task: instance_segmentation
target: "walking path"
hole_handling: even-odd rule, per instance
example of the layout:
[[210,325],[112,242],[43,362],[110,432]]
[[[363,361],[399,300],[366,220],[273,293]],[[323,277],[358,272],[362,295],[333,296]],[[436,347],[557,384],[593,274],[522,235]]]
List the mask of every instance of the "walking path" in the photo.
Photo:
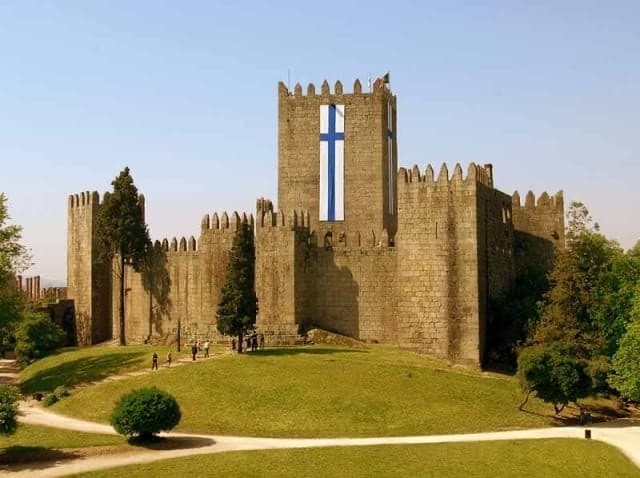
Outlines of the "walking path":
[[[41,463],[38,467],[37,476],[48,477],[56,477],[125,465],[148,463],[152,461],[204,454],[232,451],[296,448],[439,443],[552,438],[584,438],[584,429],[580,427],[556,427],[550,428],[466,434],[398,437],[291,439],[279,438],[264,438],[170,433],[163,436],[186,440],[191,439],[194,447],[168,450],[154,450],[134,451],[108,456],[96,456],[51,463],[50,467],[42,470]],[[592,438],[616,446],[640,468],[640,421],[632,419],[624,419],[592,428]],[[115,434],[114,430],[107,425],[62,416],[40,408],[27,402],[22,402],[20,408],[21,413],[20,422],[86,432],[106,434]],[[34,466],[24,465],[22,470],[11,473],[11,476],[20,477],[35,476]]]

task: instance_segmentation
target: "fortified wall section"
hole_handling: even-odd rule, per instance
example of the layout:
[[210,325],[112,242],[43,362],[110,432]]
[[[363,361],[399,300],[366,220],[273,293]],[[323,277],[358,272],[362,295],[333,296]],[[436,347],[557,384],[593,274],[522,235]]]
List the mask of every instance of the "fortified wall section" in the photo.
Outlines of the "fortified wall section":
[[[290,93],[283,83],[279,83],[278,152],[278,207],[285,211],[300,209],[310,212],[310,230],[331,227],[337,223],[325,222],[319,223],[319,189],[320,181],[319,158],[320,105],[339,104],[345,106],[344,140],[344,191],[345,219],[338,224],[350,232],[387,229],[392,235],[395,231],[395,215],[389,213],[388,174],[395,174],[397,160],[391,170],[387,164],[388,145],[387,138],[387,109],[390,104],[394,112],[397,98],[379,83],[371,93],[363,92],[359,80],[355,80],[353,93],[344,93],[341,81],[336,82],[333,93],[325,80],[317,94],[314,84],[308,84],[306,96],[298,83]],[[397,154],[394,140],[394,159]],[[395,124],[395,113],[390,120]]]
[[[154,244],[154,268],[148,273],[138,273],[128,268],[126,275],[126,293],[125,304],[127,315],[126,325],[128,342],[137,343],[147,340],[151,337],[172,338],[176,336],[179,325],[182,337],[188,340],[197,338],[215,340],[219,335],[216,328],[216,312],[220,298],[230,251],[240,222],[246,221],[253,226],[253,216],[240,215],[235,212],[229,217],[226,212],[220,216],[216,213],[204,216],[201,222],[201,233],[199,243],[194,237],[159,241]],[[118,290],[113,287],[113,326],[113,336],[117,337],[117,313],[119,301]]]
[[563,249],[565,244],[564,207],[563,191],[559,191],[551,197],[545,192],[541,194],[537,201],[533,192],[529,191],[522,206],[519,194],[516,190],[512,195],[513,213],[513,223],[515,231],[514,242],[514,250],[517,273],[528,267],[541,267],[544,272],[551,270],[555,248]]
[[423,175],[417,165],[411,170],[400,169],[398,176],[398,233],[395,238],[398,255],[397,282],[403,286],[399,292],[397,309],[398,325],[398,342],[400,346],[459,362],[479,363],[481,358],[481,323],[478,268],[478,183],[486,179],[484,169],[471,164],[465,179],[458,164],[450,179],[447,166],[443,165],[436,181],[430,165]]
[[68,298],[73,299],[75,304],[77,344],[84,345],[101,342],[110,338],[111,330],[111,313],[109,292],[111,288],[111,271],[108,263],[100,262],[97,239],[95,233],[97,215],[101,205],[99,193],[86,191],[78,194],[70,195],[68,199],[67,215],[68,219],[67,230],[67,289]]

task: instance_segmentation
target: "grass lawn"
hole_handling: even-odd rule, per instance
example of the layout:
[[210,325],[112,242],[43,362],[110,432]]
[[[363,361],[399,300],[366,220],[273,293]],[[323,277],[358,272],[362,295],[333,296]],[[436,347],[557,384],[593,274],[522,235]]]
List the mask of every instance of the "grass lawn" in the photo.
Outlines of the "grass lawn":
[[[124,373],[151,366],[151,356],[155,350],[159,356],[159,363],[163,364],[169,347],[163,346],[139,345],[133,345],[124,347],[112,346],[101,346],[77,348],[67,348],[37,361],[22,370],[20,378],[22,392],[28,394],[38,391],[50,391],[59,385],[72,386],[77,384],[100,380],[112,375]],[[172,353],[175,361],[178,355],[173,347]]]
[[572,439],[555,439],[506,442],[489,442],[391,446],[353,447],[277,450],[248,452],[232,452],[161,461],[137,466],[129,466],[81,475],[94,478],[142,476],[174,478],[178,476],[289,477],[393,477],[475,477],[510,478],[523,476],[544,478],[561,477],[599,478],[604,476],[619,477],[640,477],[640,471],[616,449],[602,442]]
[[[20,424],[14,435],[0,437],[0,464],[18,460],[34,454],[39,459],[51,456],[51,452],[55,449],[63,449],[82,448],[102,446],[126,446],[126,441],[125,437],[86,433],[26,424]],[[62,458],[62,454],[56,454],[55,458]]]
[[80,389],[51,408],[59,413],[106,423],[117,399],[134,388],[155,385],[173,394],[182,408],[183,418],[177,430],[214,434],[293,437],[318,437],[435,434],[486,431],[547,426],[552,424],[551,407],[531,399],[525,413],[517,410],[521,396],[514,378],[447,367],[444,363],[413,353],[382,345],[358,349],[321,346],[283,349],[270,349],[252,354],[232,355],[156,373]]

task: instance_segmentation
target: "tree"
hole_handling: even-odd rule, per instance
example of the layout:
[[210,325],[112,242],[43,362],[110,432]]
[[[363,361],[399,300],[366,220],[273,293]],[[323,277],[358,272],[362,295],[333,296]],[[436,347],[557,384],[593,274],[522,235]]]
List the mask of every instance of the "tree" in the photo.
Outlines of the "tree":
[[142,202],[128,167],[123,170],[112,182],[113,192],[105,196],[104,200],[97,217],[97,235],[100,246],[100,259],[111,263],[116,256],[118,261],[118,266],[115,274],[119,281],[119,335],[121,345],[126,345],[125,312],[125,266],[130,265],[139,273],[145,262],[145,258],[151,244],[147,226],[144,219],[144,210]]
[[10,217],[8,213],[7,198],[4,193],[0,193],[0,290],[4,290],[10,283],[14,279],[15,275],[28,268],[31,264],[31,258],[28,250],[20,243],[22,227],[18,225],[11,225],[7,224]]
[[64,340],[66,336],[65,332],[47,316],[41,313],[28,312],[24,312],[23,317],[16,329],[15,334],[16,345],[15,348],[16,353],[21,360],[28,361],[41,358],[47,355],[57,348]]
[[0,435],[8,435],[12,434],[16,431],[18,424],[17,418],[18,412],[16,403],[19,398],[19,392],[15,387],[7,385],[0,385]]
[[15,276],[31,265],[31,258],[28,250],[20,243],[22,230],[21,226],[8,224],[10,217],[8,213],[7,198],[4,193],[0,193],[0,349],[4,350],[4,346],[9,342],[13,327],[19,318],[22,307],[22,299],[14,285]]
[[253,230],[250,224],[244,219],[239,225],[238,230],[234,238],[225,276],[225,282],[222,289],[221,298],[217,312],[217,328],[223,335],[238,336],[238,352],[242,352],[242,336],[254,327],[258,306],[255,291],[255,252]]
[[587,396],[591,390],[591,379],[587,371],[587,362],[577,359],[571,350],[560,344],[540,345],[528,347],[522,350],[518,358],[518,376],[521,387],[526,394],[526,398],[520,406],[520,410],[526,403],[531,393],[535,392],[538,397],[544,401],[553,404],[556,414],[560,413],[568,403]]
[[181,410],[175,398],[166,392],[162,391],[155,387],[149,387],[132,391],[123,396],[116,405],[109,422],[119,434],[131,437],[137,437],[142,441],[150,441],[156,433],[173,429],[181,420]]
[[613,358],[612,365],[614,373],[610,375],[609,380],[610,385],[619,391],[621,395],[633,401],[640,401],[640,321],[636,321],[629,325],[625,334],[621,339],[620,346]]
[[607,349],[607,321],[596,321],[596,312],[603,302],[603,297],[598,293],[611,275],[614,263],[623,253],[619,245],[597,232],[597,225],[591,226],[591,219],[585,205],[573,202],[568,213],[569,227],[567,233],[567,247],[557,252],[552,270],[549,275],[551,287],[544,297],[539,320],[530,338],[530,343],[547,344],[559,342],[576,347],[576,353],[582,358],[605,354]]

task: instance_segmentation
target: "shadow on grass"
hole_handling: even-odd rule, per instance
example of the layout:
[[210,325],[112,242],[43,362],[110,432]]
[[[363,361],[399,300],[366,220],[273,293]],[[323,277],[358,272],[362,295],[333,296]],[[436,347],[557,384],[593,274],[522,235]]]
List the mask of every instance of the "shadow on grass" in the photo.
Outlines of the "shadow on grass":
[[10,464],[13,471],[31,469],[36,470],[50,467],[52,461],[57,461],[73,459],[81,456],[81,455],[70,451],[33,446],[12,446],[0,451],[0,469],[5,469]]
[[155,436],[151,441],[143,441],[137,438],[132,438],[128,440],[128,443],[133,446],[156,450],[173,450],[186,449],[201,448],[215,444],[214,440],[210,438],[194,436],[164,437]]
[[277,348],[260,350],[252,352],[243,352],[243,354],[259,356],[285,356],[302,354],[319,355],[331,355],[339,353],[370,353],[365,349],[338,348],[312,347],[293,347],[289,348]]
[[23,393],[28,394],[38,391],[51,391],[60,385],[71,386],[82,383],[101,380],[134,363],[139,362],[142,357],[146,355],[146,351],[120,353],[94,357],[79,358],[41,371],[36,373],[30,378],[21,383],[20,388]]

